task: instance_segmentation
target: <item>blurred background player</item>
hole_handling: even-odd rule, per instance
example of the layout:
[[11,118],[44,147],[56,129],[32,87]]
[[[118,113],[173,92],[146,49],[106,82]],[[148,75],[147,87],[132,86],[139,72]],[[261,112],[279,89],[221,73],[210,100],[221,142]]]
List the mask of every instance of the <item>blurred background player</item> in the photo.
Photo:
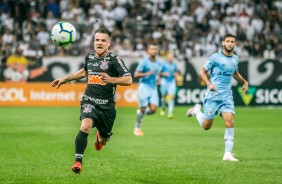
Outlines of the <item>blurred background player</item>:
[[148,51],[149,57],[146,58],[140,61],[138,65],[134,74],[134,77],[139,78],[138,91],[138,96],[139,108],[137,111],[137,118],[135,128],[133,133],[137,136],[143,136],[144,134],[141,128],[142,118],[143,120],[144,115],[151,115],[155,113],[157,109],[159,102],[159,100],[157,88],[157,78],[161,69],[161,64],[157,59],[158,51],[158,47],[156,44],[152,43],[148,45]]
[[111,34],[109,30],[101,28],[96,30],[94,36],[94,45],[95,53],[89,53],[85,58],[84,68],[80,69],[75,73],[65,77],[54,80],[51,85],[58,88],[69,81],[81,79],[88,76],[87,86],[81,102],[80,117],[81,123],[80,129],[75,140],[75,162],[72,168],[73,172],[80,173],[82,169],[82,160],[84,152],[87,146],[87,138],[92,128],[96,127],[98,131],[96,133],[96,139],[94,146],[97,151],[101,150],[103,146],[108,142],[110,137],[112,134],[112,128],[116,117],[116,113],[114,97],[117,84],[125,86],[131,85],[132,81],[131,75],[121,59],[116,55],[112,53],[108,50],[111,42]]
[[167,55],[167,60],[163,62],[163,64],[160,75],[161,77],[160,89],[162,97],[161,98],[161,108],[160,115],[163,116],[165,115],[166,103],[168,103],[168,118],[172,118],[173,116],[174,104],[175,102],[174,101],[176,90],[176,82],[175,78],[178,74],[177,64],[174,61],[174,56],[172,52],[169,52]]
[[[213,123],[214,118],[217,113],[221,115],[224,121],[226,127],[224,136],[225,148],[225,153],[222,160],[235,161],[239,161],[233,155],[232,153],[234,141],[234,116],[235,112],[234,107],[233,97],[231,88],[232,84],[232,77],[243,84],[243,91],[244,95],[248,88],[248,82],[242,77],[238,71],[238,56],[232,53],[234,49],[236,42],[236,38],[233,34],[228,34],[222,39],[222,44],[223,50],[213,54],[205,64],[201,70],[200,73],[201,78],[203,79],[207,86],[207,91],[204,98],[203,105],[204,113],[201,112],[201,105],[197,104],[191,108],[187,112],[187,116],[190,117],[195,115],[201,127],[206,130],[210,129]],[[209,80],[207,73],[210,72],[210,78]]]

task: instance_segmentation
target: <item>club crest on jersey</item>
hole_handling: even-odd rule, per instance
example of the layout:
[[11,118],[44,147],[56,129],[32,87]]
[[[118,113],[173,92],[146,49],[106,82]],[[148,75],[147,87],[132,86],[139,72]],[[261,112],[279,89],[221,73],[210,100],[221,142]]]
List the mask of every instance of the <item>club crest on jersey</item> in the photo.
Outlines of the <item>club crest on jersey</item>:
[[83,112],[86,113],[91,113],[91,112],[94,107],[93,105],[88,104],[84,104],[83,107]]
[[104,60],[102,61],[101,62],[100,69],[105,70],[107,70],[108,69],[108,65],[109,61]]

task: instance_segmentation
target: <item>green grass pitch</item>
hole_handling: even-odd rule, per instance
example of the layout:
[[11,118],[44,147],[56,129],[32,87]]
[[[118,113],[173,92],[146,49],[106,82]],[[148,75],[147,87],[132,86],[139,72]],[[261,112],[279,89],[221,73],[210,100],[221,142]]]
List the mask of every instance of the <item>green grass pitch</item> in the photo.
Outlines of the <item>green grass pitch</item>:
[[74,161],[74,140],[80,126],[79,117],[79,107],[69,108],[27,107],[23,108],[9,107],[0,107],[0,153],[1,157],[0,176],[0,183],[6,184],[11,183],[35,184],[44,183],[69,184],[73,183],[126,184],[187,184],[191,183],[238,184],[253,183],[258,184],[275,183],[282,183],[282,143],[281,108],[249,108],[237,107],[235,119],[235,139],[234,150],[235,156],[241,161],[236,163],[222,161],[224,146],[223,138],[224,128],[221,117],[217,117],[212,128],[206,132],[200,128],[195,118],[189,118],[185,116],[186,108],[180,106],[175,109],[174,118],[170,120],[157,114],[145,117],[142,126],[145,137],[136,137],[132,133],[135,122],[136,108],[119,108],[111,140],[100,152],[94,150],[93,146],[96,129],[92,130],[88,140],[88,146],[85,153],[82,173],[80,175],[72,173],[71,168]]

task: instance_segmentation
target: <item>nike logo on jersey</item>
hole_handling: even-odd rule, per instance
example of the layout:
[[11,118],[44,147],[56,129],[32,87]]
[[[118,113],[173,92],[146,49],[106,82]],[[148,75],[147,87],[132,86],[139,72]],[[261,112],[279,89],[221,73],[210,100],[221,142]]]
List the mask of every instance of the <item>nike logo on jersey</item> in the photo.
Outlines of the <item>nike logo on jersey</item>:
[[105,70],[107,70],[109,66],[108,62],[109,64],[109,61],[104,60],[102,61],[101,62],[100,69]]
[[95,57],[96,56],[90,55],[89,54],[89,59],[94,59]]

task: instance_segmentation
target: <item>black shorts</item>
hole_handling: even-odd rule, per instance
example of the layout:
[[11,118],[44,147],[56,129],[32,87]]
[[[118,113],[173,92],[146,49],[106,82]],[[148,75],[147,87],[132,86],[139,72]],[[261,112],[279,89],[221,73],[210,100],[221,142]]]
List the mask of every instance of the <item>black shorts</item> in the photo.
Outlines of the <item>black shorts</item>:
[[103,137],[104,138],[109,138],[112,134],[112,130],[116,116],[116,109],[101,109],[100,107],[96,106],[95,106],[90,102],[83,102],[81,103],[80,116],[80,120],[82,120],[86,118],[88,118],[92,119],[93,123],[92,128],[96,127],[99,132],[99,135]]

